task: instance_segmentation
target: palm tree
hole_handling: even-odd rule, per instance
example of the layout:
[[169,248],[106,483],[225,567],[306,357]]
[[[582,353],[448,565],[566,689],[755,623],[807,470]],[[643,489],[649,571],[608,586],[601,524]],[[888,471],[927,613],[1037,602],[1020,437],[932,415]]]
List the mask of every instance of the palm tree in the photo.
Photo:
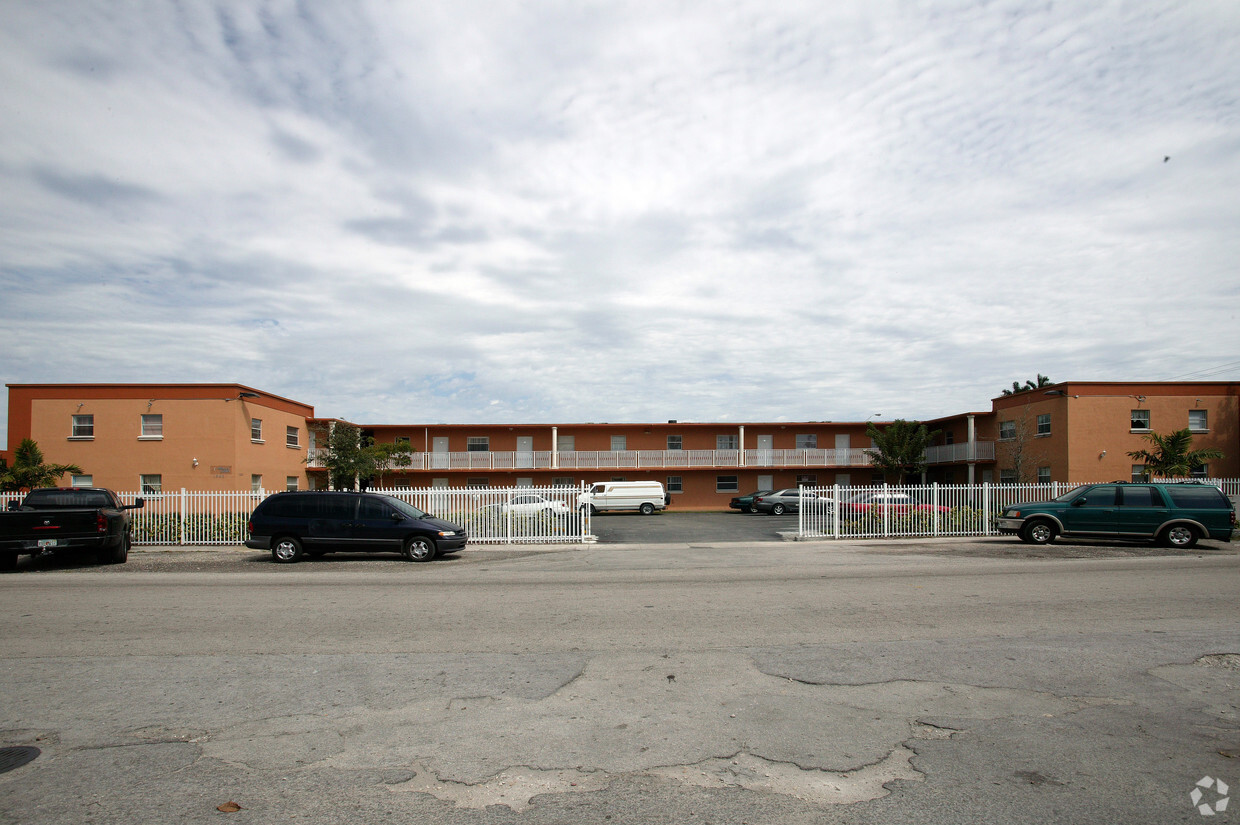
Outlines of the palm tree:
[[1129,451],[1127,456],[1145,463],[1145,477],[1153,476],[1171,478],[1190,476],[1194,468],[1204,464],[1210,460],[1218,460],[1224,458],[1224,454],[1218,448],[1204,448],[1192,451],[1192,434],[1189,427],[1166,435],[1151,433],[1143,437],[1154,446],[1152,450]]
[[10,467],[0,467],[0,490],[9,491],[24,491],[39,487],[54,486],[65,473],[81,474],[83,470],[80,466],[73,464],[45,464],[43,454],[34,440],[25,437],[14,450],[14,464]]
[[1044,387],[1053,385],[1054,383],[1049,377],[1038,373],[1036,383],[1032,380],[1027,380],[1023,386],[1018,381],[1014,381],[1012,385],[1012,389],[1006,389],[1002,391],[1002,395],[1007,396],[1031,390],[1040,389]]

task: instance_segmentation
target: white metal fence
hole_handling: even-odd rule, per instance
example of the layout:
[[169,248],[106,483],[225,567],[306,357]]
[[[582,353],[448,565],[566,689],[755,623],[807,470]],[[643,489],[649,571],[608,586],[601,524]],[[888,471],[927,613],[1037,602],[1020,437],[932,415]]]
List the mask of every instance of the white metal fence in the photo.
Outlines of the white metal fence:
[[[429,513],[467,528],[470,543],[580,543],[590,540],[591,515],[576,508],[577,496],[582,489],[566,487],[477,488],[439,488],[373,489],[369,491],[393,496]],[[148,545],[233,545],[243,543],[247,537],[247,523],[254,508],[270,493],[264,492],[211,492],[183,490],[156,494],[118,491],[123,503],[132,504],[139,496],[145,500],[144,508],[132,511],[134,543]],[[0,493],[0,507],[7,507],[10,501],[21,501],[22,493]]]
[[[1016,503],[1048,501],[1085,484],[1052,482],[1043,484],[909,485],[801,487],[798,509],[798,537],[803,538],[853,538],[993,535],[996,531],[992,521],[1007,507]],[[1198,480],[1217,486],[1234,501],[1240,493],[1240,479],[1214,480]]]

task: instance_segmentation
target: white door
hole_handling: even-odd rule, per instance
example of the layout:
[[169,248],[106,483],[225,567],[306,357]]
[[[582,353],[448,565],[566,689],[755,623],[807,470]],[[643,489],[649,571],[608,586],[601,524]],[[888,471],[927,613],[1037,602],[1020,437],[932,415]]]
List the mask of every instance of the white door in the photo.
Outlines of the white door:
[[517,453],[515,466],[521,468],[534,468],[533,436],[517,436]]
[[757,446],[757,460],[759,466],[771,466],[773,462],[772,449],[773,451],[773,435],[758,435],[756,440]]
[[449,441],[448,437],[441,437],[437,436],[433,438],[432,448],[431,465],[432,468],[449,468],[449,458],[448,453],[449,445]]
[[846,466],[850,464],[850,435],[845,433],[835,435],[835,464]]

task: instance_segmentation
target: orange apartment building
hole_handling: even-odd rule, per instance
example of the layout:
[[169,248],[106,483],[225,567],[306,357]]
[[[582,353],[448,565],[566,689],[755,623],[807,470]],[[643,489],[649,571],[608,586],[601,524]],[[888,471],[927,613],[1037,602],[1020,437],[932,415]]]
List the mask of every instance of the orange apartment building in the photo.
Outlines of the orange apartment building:
[[84,473],[62,481],[67,485],[108,487],[120,491],[139,491],[149,494],[180,489],[211,491],[306,487],[307,419],[314,417],[313,407],[238,384],[9,384],[8,461],[13,462],[13,449],[27,436],[37,443],[48,463],[77,464]]
[[[812,485],[882,483],[867,457],[866,422],[776,422],[712,423],[671,421],[662,423],[358,425],[377,442],[406,442],[414,454],[412,467],[388,473],[373,486],[576,486],[602,480],[657,480],[671,491],[673,509],[726,509],[730,497],[757,489]],[[236,384],[15,384],[9,387],[9,452],[24,436],[36,440],[49,462],[79,464],[84,476],[63,481],[129,490],[323,489],[327,471],[314,461],[314,432],[335,420],[315,418],[312,406]],[[1191,427],[1196,447],[1218,447],[1226,456],[1199,471],[1215,479],[1240,477],[1240,382],[1067,382],[992,400],[990,411],[962,413],[925,422],[939,433],[927,454],[926,481],[948,484],[1051,481],[1086,482],[1130,479],[1141,470],[1126,453],[1148,446],[1141,436]]]

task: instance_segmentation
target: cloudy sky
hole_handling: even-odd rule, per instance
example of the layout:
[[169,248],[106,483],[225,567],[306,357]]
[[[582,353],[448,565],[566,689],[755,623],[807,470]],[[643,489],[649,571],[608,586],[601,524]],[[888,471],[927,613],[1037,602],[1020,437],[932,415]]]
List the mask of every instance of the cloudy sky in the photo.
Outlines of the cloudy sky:
[[498,0],[184,2],[6,0],[0,17],[0,383],[237,381],[315,405],[317,414],[367,423],[433,423],[924,418],[983,408],[1012,380],[1156,380],[1183,376],[1240,379],[1240,5],[1231,0],[1072,3],[911,1],[505,2]]

